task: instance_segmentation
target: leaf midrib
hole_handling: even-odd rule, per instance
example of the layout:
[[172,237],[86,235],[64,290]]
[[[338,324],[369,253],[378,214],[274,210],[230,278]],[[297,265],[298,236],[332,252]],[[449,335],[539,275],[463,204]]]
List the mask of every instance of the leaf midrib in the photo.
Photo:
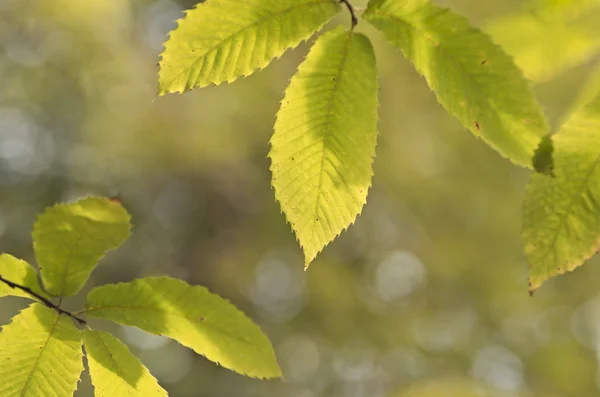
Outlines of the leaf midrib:
[[335,77],[333,88],[331,91],[331,98],[328,105],[327,118],[325,122],[325,130],[323,136],[323,147],[321,151],[321,158],[319,172],[319,180],[317,186],[317,196],[315,202],[315,207],[312,220],[311,219],[312,227],[310,240],[310,244],[313,245],[315,234],[319,204],[319,200],[322,194],[322,184],[324,172],[325,153],[327,147],[327,143],[331,135],[332,127],[331,119],[333,107],[336,97],[337,91],[341,78],[342,72],[347,62],[351,38],[352,38],[354,31],[350,30],[344,46],[344,53],[337,73]]

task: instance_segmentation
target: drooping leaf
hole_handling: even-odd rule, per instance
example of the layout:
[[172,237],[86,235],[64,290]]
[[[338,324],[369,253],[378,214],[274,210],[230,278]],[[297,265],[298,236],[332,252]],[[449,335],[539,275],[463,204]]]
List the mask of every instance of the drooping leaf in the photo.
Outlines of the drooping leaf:
[[486,35],[470,25],[466,19],[448,10],[437,6],[427,0],[371,0],[363,17],[384,33],[387,39],[401,50],[425,78],[444,108],[473,133],[516,164],[531,167],[531,159],[540,139],[549,132],[549,126],[528,82],[509,56]]
[[46,210],[43,214],[38,217],[33,233],[34,248],[36,256],[46,290],[54,296],[71,296],[78,292],[87,280],[91,272],[107,251],[117,248],[129,237],[130,226],[130,217],[126,210],[115,200],[94,197],[67,204],[59,204]]
[[333,0],[212,0],[200,4],[194,9],[187,11],[185,18],[179,22],[178,28],[171,32],[160,61],[159,84],[159,95],[226,82],[231,82],[265,67],[275,58],[280,56],[288,49],[294,47],[317,31],[340,10],[339,1]]
[[569,69],[584,63],[600,52],[600,28],[599,24],[591,25],[581,24],[578,20],[570,21],[555,18],[547,19],[531,14],[518,14],[500,18],[492,22],[487,29],[497,43],[501,45],[508,53],[514,56],[516,64],[522,69],[526,77],[534,81],[541,82],[546,81]]
[[135,326],[147,332],[172,338],[207,358],[239,373],[256,378],[275,378],[281,375],[271,343],[256,325],[230,303],[200,286],[191,286],[182,281],[165,277],[138,279],[133,282],[102,286],[92,290],[88,296],[86,306],[87,316],[111,320],[123,325]]
[[530,292],[534,291],[546,280],[559,274],[574,270],[597,252],[600,247],[600,95],[583,107],[574,113],[557,134],[552,137],[554,145],[554,167],[555,179],[541,174],[533,174],[527,190],[524,206],[524,218],[523,237],[526,254],[530,269]]
[[71,397],[77,388],[77,383],[83,370],[81,343],[81,334],[68,317],[61,315],[39,303],[34,303],[13,318],[11,323],[3,327],[0,333],[0,397],[38,397],[42,396]]
[[372,167],[377,135],[377,79],[374,53],[368,38],[364,35],[346,31],[340,27],[319,38],[291,81],[278,113],[270,151],[272,178],[275,194],[303,249],[307,266],[323,248],[353,222],[364,206],[373,173]]
[[[37,277],[37,273],[31,265],[24,261],[7,254],[0,254],[0,275],[5,279],[14,283],[30,289],[39,295],[46,297],[46,295],[42,290]],[[7,296],[18,296],[32,299],[36,299],[31,295],[19,289],[11,287],[4,283],[0,282],[0,297]]]
[[168,396],[167,392],[162,388],[144,365],[129,350],[119,339],[105,332],[100,331],[84,330],[83,337],[92,383],[95,389],[94,393],[95,397],[119,397],[123,396],[154,397]]
[[554,162],[553,158],[554,152],[554,147],[551,135],[550,134],[543,137],[535,153],[533,158],[533,162],[534,170],[537,172],[554,177]]

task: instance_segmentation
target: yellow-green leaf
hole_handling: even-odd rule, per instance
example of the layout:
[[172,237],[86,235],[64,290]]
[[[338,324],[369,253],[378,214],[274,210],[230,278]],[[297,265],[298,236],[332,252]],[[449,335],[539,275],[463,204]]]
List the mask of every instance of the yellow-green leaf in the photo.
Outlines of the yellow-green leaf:
[[11,323],[3,327],[0,333],[0,397],[40,397],[44,396],[61,397],[72,397],[83,369],[81,343],[81,334],[68,317],[61,315],[39,303],[34,303],[14,317]]
[[43,214],[38,217],[33,233],[34,249],[45,287],[48,292],[55,296],[71,296],[78,292],[86,282],[91,272],[107,251],[117,248],[129,237],[130,229],[130,217],[126,210],[117,201],[109,199],[92,197],[68,204],[59,204],[46,210]]
[[164,397],[168,396],[167,392],[162,388],[144,365],[129,350],[119,339],[105,332],[89,330],[84,330],[83,337],[91,379],[95,390],[94,397],[120,397],[125,396],[136,397]]
[[554,148],[554,178],[541,174],[533,174],[528,186],[524,206],[524,219],[523,238],[530,269],[530,288],[532,292],[548,279],[555,276],[575,269],[596,253],[600,247],[600,94],[585,106],[574,112],[558,133],[552,137]]
[[200,4],[194,9],[187,11],[185,18],[179,21],[179,26],[171,32],[160,61],[159,84],[159,95],[225,82],[231,82],[242,76],[246,76],[265,67],[275,58],[280,56],[288,49],[294,47],[317,31],[341,9],[338,0],[211,0]]
[[414,65],[418,72],[424,76],[440,103],[467,128],[504,156],[519,165],[531,167],[531,159],[541,138],[549,132],[547,121],[529,83],[510,57],[485,34],[470,25],[464,17],[438,6],[427,0],[371,0],[363,17],[384,33],[387,39],[400,50]]
[[[31,265],[24,261],[7,254],[0,254],[0,276],[9,281],[19,285],[30,289],[39,295],[46,297],[46,295],[42,290],[38,280],[36,271]],[[37,299],[26,292],[16,288],[12,288],[4,283],[0,282],[0,297],[5,296],[18,296],[33,299]]]
[[271,160],[272,182],[277,199],[303,249],[307,266],[326,245],[334,239],[355,220],[365,203],[373,172],[372,167],[377,135],[377,77],[374,54],[369,39],[364,35],[346,31],[341,26],[319,38],[291,81],[281,105],[277,118],[269,156]]
[[200,286],[191,286],[182,281],[165,277],[138,279],[132,282],[97,287],[88,294],[86,315],[113,321],[123,325],[135,326],[147,332],[172,338],[211,360],[237,372],[251,377],[262,378],[271,378],[280,377],[281,373],[271,344],[267,338],[254,323],[230,303]]

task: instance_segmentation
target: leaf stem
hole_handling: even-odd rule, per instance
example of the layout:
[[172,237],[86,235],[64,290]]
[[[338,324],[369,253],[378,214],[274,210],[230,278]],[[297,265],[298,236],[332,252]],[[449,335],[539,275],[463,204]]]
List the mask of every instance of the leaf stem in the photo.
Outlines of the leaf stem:
[[60,314],[63,314],[73,319],[82,325],[86,325],[87,323],[86,321],[78,317],[74,314],[61,308],[47,299],[31,290],[29,287],[22,286],[8,280],[4,278],[0,274],[0,281],[4,283],[10,287],[14,289],[18,289],[27,293],[40,301],[47,306],[47,307],[56,311]]
[[345,4],[349,11],[351,15],[352,29],[357,25],[358,21],[358,19],[355,12],[355,9],[349,0],[341,0],[338,2]]

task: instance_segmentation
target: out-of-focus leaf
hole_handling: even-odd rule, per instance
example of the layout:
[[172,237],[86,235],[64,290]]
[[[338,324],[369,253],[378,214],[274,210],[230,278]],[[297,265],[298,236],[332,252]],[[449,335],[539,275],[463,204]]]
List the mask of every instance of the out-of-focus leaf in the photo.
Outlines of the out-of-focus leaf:
[[[37,277],[37,273],[31,265],[24,261],[16,258],[8,254],[0,254],[0,275],[7,280],[30,289],[37,294],[45,297],[45,293],[42,290]],[[36,299],[31,295],[17,288],[12,288],[4,283],[0,282],[0,297],[5,296],[18,296],[32,299]]]
[[318,30],[341,9],[338,1],[334,0],[220,0],[201,3],[194,9],[188,11],[184,19],[180,21],[178,28],[171,32],[160,61],[159,84],[159,95],[183,91],[188,89],[226,82],[231,82],[265,67],[275,58],[280,56],[289,48],[295,47],[302,41],[307,39]]
[[83,369],[81,343],[81,334],[68,317],[61,315],[39,303],[34,303],[14,317],[11,323],[3,327],[0,333],[0,397],[38,397],[43,396],[72,397]]
[[391,43],[398,47],[424,77],[437,96],[439,102],[469,130],[516,164],[531,167],[531,160],[541,137],[549,132],[549,126],[529,84],[511,58],[485,34],[471,26],[465,18],[435,5],[428,0],[371,0],[364,17],[383,33]]
[[96,288],[89,293],[86,304],[88,316],[111,320],[123,325],[135,326],[147,332],[172,338],[211,360],[237,372],[254,378],[273,378],[280,377],[281,373],[271,344],[260,328],[230,303],[200,286],[191,286],[182,281],[165,277],[138,279],[132,282],[104,286]]
[[120,340],[110,334],[101,331],[85,330],[83,336],[87,359],[95,397],[119,397],[123,396],[154,397],[168,397],[167,392],[162,388],[144,365],[129,350]]
[[117,248],[129,237],[130,229],[130,216],[118,201],[109,199],[92,197],[68,204],[59,204],[46,210],[43,214],[39,216],[34,226],[33,241],[36,256],[46,290],[54,296],[71,296],[78,292],[87,280],[91,272],[107,251]]
[[527,189],[524,207],[524,221],[523,238],[530,269],[530,292],[534,291],[546,280],[559,274],[574,270],[597,252],[600,245],[600,95],[575,112],[557,134],[552,137],[554,144],[554,167],[555,179],[541,174],[533,174]]
[[564,71],[584,63],[600,52],[600,25],[590,26],[580,24],[575,21],[569,22],[559,19],[547,19],[531,14],[517,14],[492,21],[487,30],[496,42],[502,46],[508,53],[515,57],[515,61],[522,70],[527,78],[537,82],[547,81]]
[[291,81],[281,105],[275,126],[275,132],[271,140],[272,182],[276,196],[303,249],[307,266],[323,248],[353,222],[364,206],[373,173],[372,167],[377,135],[377,75],[373,50],[368,37],[339,28],[321,36]]

